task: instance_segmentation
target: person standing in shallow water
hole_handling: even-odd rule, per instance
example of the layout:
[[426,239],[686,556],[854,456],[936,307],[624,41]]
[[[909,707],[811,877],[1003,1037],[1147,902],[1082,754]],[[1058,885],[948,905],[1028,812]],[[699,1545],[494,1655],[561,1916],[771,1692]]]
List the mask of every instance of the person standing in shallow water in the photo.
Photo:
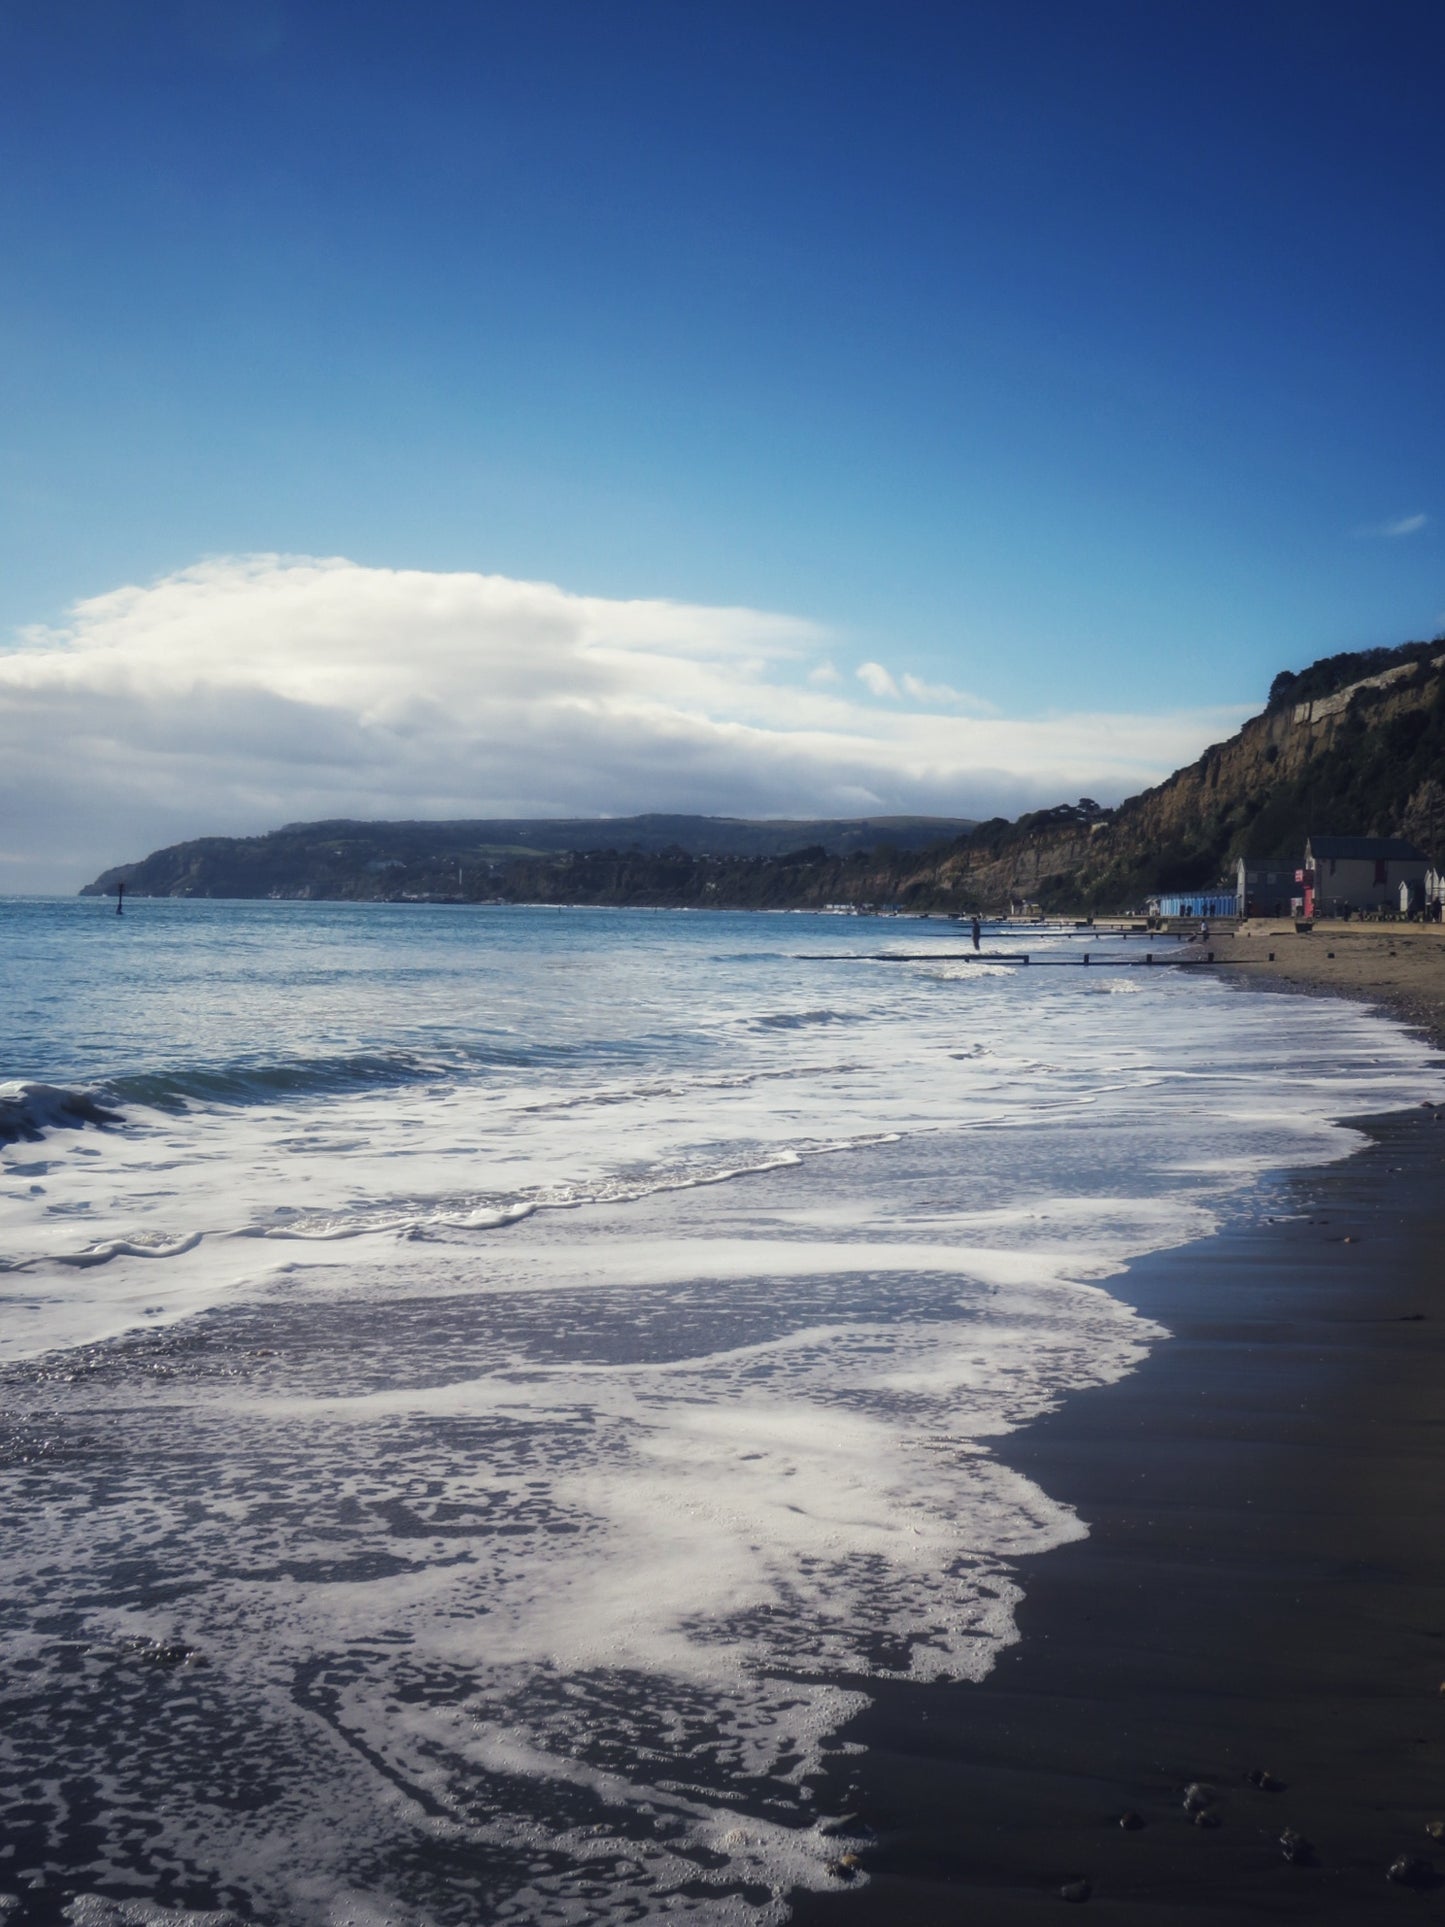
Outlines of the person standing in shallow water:
[[976,915],[972,918],[971,929],[973,948],[976,953],[981,947],[981,925],[979,917]]

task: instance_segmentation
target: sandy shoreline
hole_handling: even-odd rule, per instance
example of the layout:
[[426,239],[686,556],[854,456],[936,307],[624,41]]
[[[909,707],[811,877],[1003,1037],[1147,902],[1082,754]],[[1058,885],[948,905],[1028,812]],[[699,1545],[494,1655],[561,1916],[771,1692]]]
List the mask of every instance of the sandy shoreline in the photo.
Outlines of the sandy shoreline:
[[1267,979],[1272,985],[1345,996],[1378,1004],[1431,1037],[1436,1044],[1445,1045],[1445,925],[1320,922],[1304,934],[1290,921],[1255,919],[1242,923],[1234,934],[1216,934],[1208,941],[1219,967],[1237,966],[1239,975],[1254,981]]
[[[1438,1390],[1445,1361],[1445,1268],[1440,1265],[1445,1116],[1427,1109],[1372,1122],[1369,1147],[1345,1163],[1283,1181],[1272,1219],[1145,1260],[1130,1270],[1123,1293],[1176,1334],[1124,1382],[1078,1397],[1000,1446],[1000,1456],[1082,1514],[1090,1537],[1024,1565],[1020,1640],[981,1686],[887,1687],[855,1729],[868,1750],[826,1790],[825,1804],[852,1808],[874,1831],[868,1887],[799,1904],[800,1923],[1028,1922],[1056,1917],[1064,1885],[1086,1879],[1096,1917],[1159,1926],[1195,1916],[1229,1922],[1353,1921],[1440,1916],[1445,1888],[1392,1886],[1386,1871],[1399,1855],[1421,1855],[1445,1875],[1445,1845],[1425,1830],[1445,1813],[1445,1541],[1440,1527],[1445,1431]],[[1190,1781],[1217,1787],[1218,1828],[1194,1827],[1181,1804]],[[1311,1865],[1290,1864],[1278,1842],[1287,1827],[1314,1843]],[[1262,1768],[1285,1784],[1283,1791],[1258,1791],[1247,1776]],[[1126,1832],[1117,1817],[1131,1809],[1146,1823]]]

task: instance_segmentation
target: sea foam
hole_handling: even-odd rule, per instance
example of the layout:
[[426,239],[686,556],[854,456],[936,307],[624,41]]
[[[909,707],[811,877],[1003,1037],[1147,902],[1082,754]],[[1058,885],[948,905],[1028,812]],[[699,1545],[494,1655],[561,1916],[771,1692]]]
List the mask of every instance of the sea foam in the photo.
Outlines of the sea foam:
[[[852,1747],[847,1723],[881,1678],[974,1682],[1012,1640],[1031,1561],[1086,1529],[1074,1512],[1001,1463],[998,1441],[1066,1398],[1121,1377],[1166,1335],[1128,1307],[1128,1265],[1272,1203],[1271,1172],[1344,1155],[1357,1140],[1339,1117],[1443,1092],[1429,1054],[1395,1025],[1340,1004],[1323,1054],[1312,1006],[1191,976],[1012,969],[939,955],[935,963],[799,962],[806,920],[473,924],[432,961],[387,917],[288,922],[240,909],[201,928],[265,934],[272,1029],[309,1061],[423,1063],[418,1077],[242,1077],[226,1065],[164,1067],[167,984],[127,1030],[135,1059],[118,1119],[27,1099],[38,1132],[0,1151],[5,1415],[0,1458],[8,1595],[0,1781],[35,1798],[0,1807],[17,1868],[75,1866],[77,1921],[164,1927],[203,1906],[285,1924],[781,1919],[797,1887],[838,1887],[839,1820],[818,1805],[818,1774]],[[346,1017],[325,986],[330,955],[364,1012]],[[74,1090],[110,1091],[102,1066],[82,1064]],[[293,929],[306,964],[287,979],[281,937]],[[257,1062],[276,1038],[228,1041]],[[501,1034],[474,1049],[477,1012]]]

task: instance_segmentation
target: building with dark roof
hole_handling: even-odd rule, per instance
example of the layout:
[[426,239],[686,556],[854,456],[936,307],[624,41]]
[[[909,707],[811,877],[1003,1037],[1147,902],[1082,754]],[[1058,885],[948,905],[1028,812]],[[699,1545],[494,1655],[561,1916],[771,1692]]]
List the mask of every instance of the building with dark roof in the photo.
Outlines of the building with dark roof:
[[1340,916],[1364,910],[1398,909],[1402,884],[1423,884],[1429,864],[1425,854],[1406,839],[1350,836],[1312,835],[1306,843],[1304,873],[1304,908],[1306,916]]
[[1291,917],[1303,904],[1303,870],[1299,858],[1281,856],[1270,858],[1242,858],[1238,859],[1236,890],[1240,915],[1244,917]]

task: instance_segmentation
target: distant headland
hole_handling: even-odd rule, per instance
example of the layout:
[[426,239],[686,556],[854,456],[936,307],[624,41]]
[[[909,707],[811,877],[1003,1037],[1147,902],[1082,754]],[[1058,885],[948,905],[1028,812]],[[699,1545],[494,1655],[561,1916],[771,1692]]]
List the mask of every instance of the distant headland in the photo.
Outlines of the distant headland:
[[907,816],[811,820],[761,820],[676,814],[646,814],[633,817],[374,822],[337,820],[295,825],[250,838],[212,837],[190,840],[105,872],[80,893],[86,895],[170,896],[241,899],[427,901],[593,901],[643,903],[725,902],[764,905],[795,901],[800,881],[836,867],[887,867],[971,832],[973,819]]

